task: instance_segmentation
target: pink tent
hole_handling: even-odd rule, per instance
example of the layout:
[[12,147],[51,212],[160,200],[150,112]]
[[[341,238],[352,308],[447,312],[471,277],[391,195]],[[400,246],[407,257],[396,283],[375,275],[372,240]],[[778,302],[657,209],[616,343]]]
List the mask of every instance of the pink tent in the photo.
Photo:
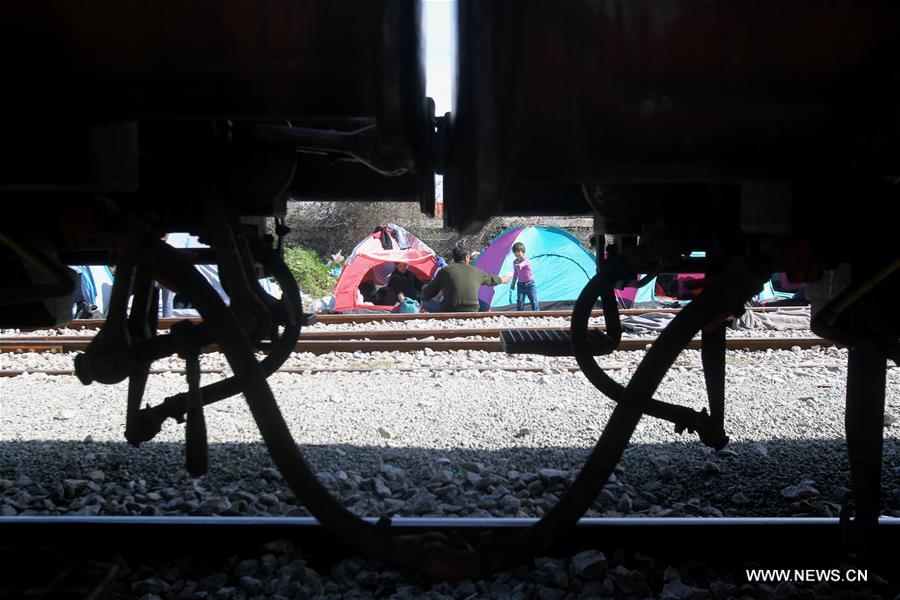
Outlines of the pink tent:
[[359,286],[370,271],[379,283],[386,283],[386,278],[392,271],[395,262],[403,262],[408,264],[410,269],[418,278],[426,281],[432,279],[437,267],[436,255],[431,248],[399,226],[389,224],[377,228],[357,245],[347,260],[336,285],[334,307],[334,312],[349,312],[365,310],[391,310],[391,306],[374,304],[362,301]]

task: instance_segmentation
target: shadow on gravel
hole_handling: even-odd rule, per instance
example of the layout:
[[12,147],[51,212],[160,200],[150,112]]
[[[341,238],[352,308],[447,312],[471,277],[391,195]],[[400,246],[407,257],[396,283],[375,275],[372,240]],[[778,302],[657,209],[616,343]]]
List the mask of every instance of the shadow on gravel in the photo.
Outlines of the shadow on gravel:
[[[101,533],[75,528],[60,542],[56,530],[19,528],[19,544],[0,551],[5,565],[18,563],[53,570],[43,553],[36,563],[31,546],[62,562],[93,556],[88,564],[117,569],[118,597],[136,599],[182,597],[250,598],[258,590],[283,584],[288,597],[425,597],[512,597],[569,598],[582,597],[747,598],[893,597],[899,589],[890,562],[891,550],[880,552],[872,565],[872,582],[864,584],[749,584],[747,568],[831,569],[834,574],[856,568],[838,553],[831,533],[782,541],[776,549],[767,533],[745,534],[736,541],[682,531],[604,532],[601,540],[591,531],[549,550],[554,558],[544,558],[482,582],[424,584],[407,579],[380,564],[347,557],[325,533],[287,532],[277,525],[210,533],[210,529],[176,533],[158,529],[107,533],[129,537],[112,542]],[[125,443],[22,441],[0,443],[0,515],[149,515],[304,516],[261,443],[215,444],[210,447],[210,473],[194,480],[185,473],[183,444],[151,443],[135,449]],[[850,486],[844,440],[770,441],[733,443],[724,452],[710,453],[698,442],[631,445],[588,516],[700,516],[835,516]],[[359,516],[540,517],[567,488],[588,453],[584,448],[512,448],[496,451],[332,445],[300,447],[323,483]],[[900,517],[900,443],[895,436],[885,442],[883,513]],[[587,576],[586,561],[603,567],[602,574]]]
[[[262,444],[212,444],[207,475],[193,480],[184,471],[183,444],[150,443],[136,449],[124,443],[22,441],[0,443],[0,515],[55,514],[143,514],[306,515],[280,477]],[[630,446],[588,516],[835,516],[849,489],[849,475],[844,440],[772,441],[732,443],[723,452],[710,452],[698,442]],[[333,445],[299,447],[328,489],[359,516],[506,516],[539,517],[561,496],[588,454],[584,448],[510,448],[497,451],[372,447]],[[885,440],[882,505],[884,514],[900,517],[900,443],[896,437]]]

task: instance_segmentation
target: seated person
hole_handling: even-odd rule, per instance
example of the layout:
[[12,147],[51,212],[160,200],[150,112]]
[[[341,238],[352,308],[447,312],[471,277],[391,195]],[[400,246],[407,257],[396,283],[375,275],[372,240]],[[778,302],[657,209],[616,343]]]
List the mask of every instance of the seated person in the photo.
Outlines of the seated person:
[[409,269],[407,263],[401,262],[396,262],[394,270],[390,276],[387,286],[392,292],[393,297],[389,303],[392,304],[396,302],[402,303],[406,297],[418,300],[421,290],[425,283],[417,278]]
[[358,289],[364,302],[369,302],[374,303],[376,288],[373,276],[372,278],[365,277],[358,287]]
[[375,291],[373,295],[373,304],[380,306],[390,306],[396,303],[396,293],[387,286],[383,286]]
[[[487,273],[471,265],[471,255],[462,248],[456,247],[453,251],[453,263],[440,270],[435,277],[422,291],[423,306],[427,312],[477,312],[488,308],[487,304],[478,298],[478,292],[481,285],[496,286],[502,283],[508,283],[513,279],[511,275],[498,276]],[[444,299],[439,306],[435,306],[430,300],[436,296],[442,288],[444,292]]]

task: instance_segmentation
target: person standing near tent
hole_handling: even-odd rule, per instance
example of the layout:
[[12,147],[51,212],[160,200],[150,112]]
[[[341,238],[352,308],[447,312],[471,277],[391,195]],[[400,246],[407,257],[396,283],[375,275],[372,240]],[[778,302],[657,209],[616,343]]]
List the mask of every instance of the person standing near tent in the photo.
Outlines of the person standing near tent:
[[[511,275],[500,276],[489,274],[471,265],[471,258],[464,248],[454,248],[452,253],[453,263],[438,271],[434,279],[423,288],[421,297],[423,302],[423,307],[429,312],[436,312],[436,309],[445,312],[477,312],[488,307],[478,300],[478,291],[481,285],[494,286],[511,281]],[[427,301],[436,296],[442,288],[444,292],[444,300],[438,307]]]
[[161,312],[163,318],[170,318],[174,316],[174,301],[175,293],[170,289],[161,284],[158,284],[161,296]]
[[[174,316],[174,301],[175,293],[170,289],[157,282],[157,287],[159,288],[161,299],[160,308],[161,306],[161,316],[164,318],[170,318]],[[168,233],[161,237],[161,240],[168,241],[169,235]]]
[[387,286],[395,296],[395,301],[402,304],[407,297],[418,301],[421,290],[425,283],[417,278],[408,268],[407,262],[395,262],[395,269],[391,274]]
[[76,277],[78,281],[74,289],[72,298],[74,306],[73,311],[73,318],[78,319],[86,319],[91,317],[92,308],[96,310],[97,306],[92,304],[94,295],[91,290],[91,287],[88,280],[85,276],[83,269],[87,269],[89,267],[78,267]]
[[517,291],[517,311],[524,311],[524,297],[528,296],[532,311],[539,311],[536,286],[530,263],[525,254],[526,249],[524,244],[520,242],[516,242],[512,247],[512,251],[515,257],[513,264],[513,274],[510,289]]

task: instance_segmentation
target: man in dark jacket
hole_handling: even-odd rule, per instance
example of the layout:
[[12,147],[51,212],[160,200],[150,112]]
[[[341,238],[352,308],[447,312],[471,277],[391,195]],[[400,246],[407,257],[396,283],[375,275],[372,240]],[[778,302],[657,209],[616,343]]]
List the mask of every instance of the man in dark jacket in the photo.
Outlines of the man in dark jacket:
[[[479,310],[478,291],[481,285],[495,286],[503,283],[508,283],[511,279],[511,275],[505,275],[501,277],[487,273],[471,265],[469,252],[462,248],[455,248],[452,254],[454,262],[438,272],[433,280],[424,287],[421,298],[423,303],[437,295],[440,290],[444,289],[444,299],[440,307],[441,312],[475,312]],[[429,305],[424,305],[427,310]]]
[[401,262],[396,262],[394,270],[390,276],[387,287],[391,290],[396,302],[402,303],[406,297],[418,300],[420,292],[425,283],[418,279],[408,268],[407,263]]

